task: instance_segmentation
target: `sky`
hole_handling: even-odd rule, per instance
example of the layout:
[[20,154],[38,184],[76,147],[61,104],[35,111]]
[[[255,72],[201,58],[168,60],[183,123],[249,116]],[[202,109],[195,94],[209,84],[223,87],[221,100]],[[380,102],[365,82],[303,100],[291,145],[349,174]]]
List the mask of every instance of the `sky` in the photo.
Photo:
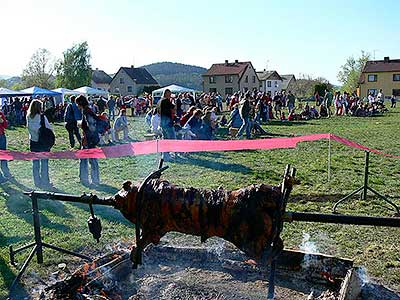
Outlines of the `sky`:
[[214,63],[228,61],[251,61],[256,70],[276,70],[281,74],[306,74],[325,77],[333,84],[338,84],[337,73],[349,56],[359,56],[363,49],[379,60],[388,55],[392,58],[400,58],[400,16],[400,0],[344,0],[331,1],[305,0],[301,1],[287,0],[195,0],[171,0],[167,1],[157,0],[0,0],[1,45],[0,50],[0,75],[20,75],[33,53],[40,48],[47,48],[56,60],[61,58],[64,51],[77,43],[87,41],[90,48],[92,66],[113,74],[122,66],[140,66],[156,62],[167,61],[196,65],[208,68]]

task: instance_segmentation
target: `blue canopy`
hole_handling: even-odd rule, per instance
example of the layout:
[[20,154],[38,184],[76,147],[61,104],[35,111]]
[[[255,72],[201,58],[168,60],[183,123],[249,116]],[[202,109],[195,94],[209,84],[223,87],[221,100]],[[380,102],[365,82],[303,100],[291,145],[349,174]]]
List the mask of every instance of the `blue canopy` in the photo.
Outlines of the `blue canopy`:
[[33,96],[33,97],[38,96],[57,96],[61,95],[61,93],[45,89],[37,87],[38,86],[34,86],[23,90],[20,91],[26,93],[27,93]]

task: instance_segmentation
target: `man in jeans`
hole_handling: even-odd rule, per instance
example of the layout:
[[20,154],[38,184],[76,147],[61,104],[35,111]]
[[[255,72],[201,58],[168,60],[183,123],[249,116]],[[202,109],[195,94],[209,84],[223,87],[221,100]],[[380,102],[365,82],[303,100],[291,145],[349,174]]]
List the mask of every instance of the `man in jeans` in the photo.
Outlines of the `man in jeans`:
[[289,91],[289,93],[287,97],[287,104],[288,110],[288,114],[290,114],[295,107],[295,97],[291,91]]
[[[78,108],[82,110],[82,117],[81,126],[83,133],[82,145],[82,149],[89,149],[96,148],[100,140],[96,125],[98,118],[95,114],[90,108],[87,99],[81,95],[77,97],[76,102]],[[83,185],[100,185],[100,180],[98,160],[95,158],[91,158],[87,159],[80,159],[80,169],[79,173],[80,181]],[[89,163],[91,167],[91,182],[89,182],[89,171],[88,167]]]
[[[163,97],[158,104],[158,110],[161,118],[161,122],[160,126],[162,130],[163,138],[166,139],[176,139],[175,128],[174,130],[173,114],[175,106],[171,101],[171,92],[168,88],[164,92]],[[166,152],[162,154],[165,161],[170,160],[170,153]]]
[[[6,150],[6,140],[5,129],[7,128],[8,124],[8,123],[5,116],[3,112],[0,111],[0,150]],[[12,176],[8,168],[8,165],[6,160],[1,160],[1,162],[0,183],[3,183]]]
[[245,98],[240,101],[239,104],[239,113],[243,123],[242,124],[237,134],[237,137],[241,137],[244,131],[246,131],[246,136],[249,140],[251,134],[250,113],[251,109],[250,98],[250,94],[246,92]]
[[110,120],[114,120],[115,118],[115,113],[116,101],[113,96],[110,96],[110,98],[107,103],[108,108],[109,110],[109,114]]
[[74,148],[75,144],[75,140],[74,135],[76,136],[77,140],[81,146],[81,138],[77,124],[77,121],[82,119],[82,115],[80,111],[75,102],[75,96],[71,96],[70,101],[72,102],[67,106],[64,117],[65,126],[68,132],[69,138],[69,140],[71,148]]

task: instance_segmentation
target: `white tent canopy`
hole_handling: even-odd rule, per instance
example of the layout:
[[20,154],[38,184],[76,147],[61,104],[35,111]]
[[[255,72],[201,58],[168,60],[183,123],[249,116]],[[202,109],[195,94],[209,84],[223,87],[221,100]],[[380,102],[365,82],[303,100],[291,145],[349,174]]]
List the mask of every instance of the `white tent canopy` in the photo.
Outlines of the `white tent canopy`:
[[65,101],[65,96],[68,95],[79,95],[82,93],[76,92],[76,91],[64,88],[59,88],[51,90],[62,94],[60,95],[62,96],[57,96],[55,97],[56,101],[57,104],[62,102]]
[[20,96],[29,95],[31,94],[27,93],[19,91],[12,90],[5,88],[0,87],[0,97],[9,97]]
[[64,94],[62,95],[80,95],[81,93],[76,91],[64,88],[59,88],[51,90],[57,92]]
[[156,102],[162,97],[165,90],[168,89],[174,94],[185,93],[187,92],[192,94],[195,99],[195,90],[193,89],[188,88],[180,86],[174,84],[172,85],[166,86],[159,89],[153,91],[152,94],[153,99],[157,101],[154,102]]
[[79,88],[78,88],[73,91],[77,92],[81,94],[90,95],[108,95],[108,92],[101,90],[86,86],[84,86]]

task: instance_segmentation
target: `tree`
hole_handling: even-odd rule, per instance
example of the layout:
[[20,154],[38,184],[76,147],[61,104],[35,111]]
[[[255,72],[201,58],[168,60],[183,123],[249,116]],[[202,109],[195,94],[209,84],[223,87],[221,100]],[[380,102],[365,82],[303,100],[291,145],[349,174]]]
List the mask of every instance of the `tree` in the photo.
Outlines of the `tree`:
[[308,98],[314,95],[318,89],[320,96],[323,89],[324,92],[326,87],[328,90],[332,90],[332,86],[328,80],[322,77],[313,78],[312,76],[304,74],[300,74],[299,77],[293,85],[292,89],[291,89],[294,94],[299,98]]
[[361,51],[361,56],[355,59],[354,56],[347,58],[346,63],[340,67],[340,70],[337,76],[339,81],[343,84],[342,89],[344,91],[352,92],[356,90],[359,84],[359,79],[366,62],[370,59],[371,56],[369,52]]
[[46,49],[40,48],[33,54],[28,64],[22,73],[22,86],[25,87],[34,86],[38,86],[44,88],[49,89],[53,88],[53,84],[52,75],[54,71],[54,61],[52,57],[50,52]]
[[0,87],[8,88],[9,87],[7,81],[3,79],[0,79]]
[[87,42],[83,42],[80,44],[74,45],[63,53],[63,58],[57,65],[56,86],[62,87],[70,89],[74,89],[82,86],[86,86],[90,85],[92,77],[92,69],[90,63],[90,56],[88,44]]

